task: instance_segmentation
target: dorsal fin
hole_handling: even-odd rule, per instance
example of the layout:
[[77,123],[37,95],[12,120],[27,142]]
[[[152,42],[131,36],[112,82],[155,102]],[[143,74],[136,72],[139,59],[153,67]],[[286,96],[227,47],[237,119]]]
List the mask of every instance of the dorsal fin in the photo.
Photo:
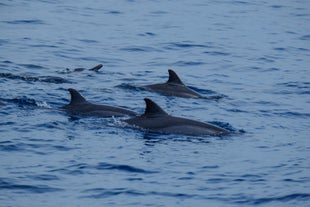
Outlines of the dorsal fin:
[[176,73],[171,69],[168,70],[169,74],[169,78],[167,82],[170,83],[172,83],[184,85],[183,83]]
[[163,109],[150,99],[146,98],[144,100],[146,104],[146,107],[144,115],[153,115],[158,114],[167,115],[167,114]]
[[84,102],[88,102],[87,101],[79,92],[72,88],[69,88],[68,91],[70,92],[71,98],[70,104],[76,104]]
[[94,67],[89,69],[89,70],[96,71],[97,71],[103,67],[103,66],[104,65],[100,64]]

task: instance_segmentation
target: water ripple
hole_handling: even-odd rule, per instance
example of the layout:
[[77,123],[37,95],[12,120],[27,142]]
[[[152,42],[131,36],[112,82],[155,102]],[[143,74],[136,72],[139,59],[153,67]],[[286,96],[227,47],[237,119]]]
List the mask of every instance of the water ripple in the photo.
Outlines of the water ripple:
[[164,45],[164,49],[174,50],[178,49],[182,49],[199,48],[210,48],[211,46],[200,44],[196,44],[189,42],[173,42],[171,43],[167,43]]
[[300,40],[310,40],[310,35],[305,35],[301,37],[300,36]]
[[120,195],[139,196],[157,196],[170,197],[183,199],[188,198],[194,198],[207,199],[207,197],[200,195],[181,193],[167,192],[153,191],[149,191],[145,192],[131,189],[123,188],[114,188],[110,189],[106,188],[96,188],[92,189],[84,190],[83,193],[91,193],[91,195],[86,196],[82,196],[82,198],[92,198],[99,199]]
[[6,21],[2,21],[8,24],[18,24],[22,25],[27,24],[31,24],[40,25],[45,24],[45,22],[41,20],[35,19],[32,19],[28,20],[18,20]]
[[203,65],[207,63],[200,61],[178,61],[173,63],[172,64],[172,65],[177,66],[183,66],[185,67],[190,66],[194,66]]
[[207,51],[203,53],[214,56],[228,56],[232,54],[226,52],[212,51]]
[[35,99],[29,98],[26,96],[22,96],[24,97],[20,97],[14,98],[10,100],[9,101],[13,103],[18,105],[20,107],[38,107],[42,106],[42,103],[41,102],[37,102]]
[[114,170],[131,173],[142,173],[144,174],[157,173],[157,171],[152,171],[143,169],[128,165],[120,164],[114,164],[102,162],[95,165],[89,165],[91,164],[81,163],[77,164],[68,166],[67,167],[53,170],[51,171],[58,171],[62,172],[66,174],[83,174],[90,170]]
[[17,64],[20,66],[25,67],[31,69],[44,69],[44,67],[40,65],[30,64]]
[[26,176],[29,178],[34,180],[43,181],[51,181],[60,180],[60,178],[54,175],[48,174],[41,174],[39,175],[34,175]]
[[43,82],[59,84],[64,83],[69,83],[71,82],[61,77],[53,76],[40,76],[34,77],[36,76],[21,75],[17,75],[10,73],[0,73],[0,78],[12,79],[13,80],[17,79],[18,80],[22,80],[28,82]]
[[105,163],[101,162],[103,163],[99,163],[95,168],[99,170],[117,170],[126,172],[135,173],[145,173],[147,174],[152,173],[156,173],[156,171],[152,171],[146,170],[139,168],[134,167],[129,165],[119,165],[115,164]]
[[292,201],[309,201],[310,199],[310,194],[304,193],[292,193],[294,194],[290,194],[281,196],[258,198],[244,198],[232,199],[235,200],[235,203],[241,204],[258,205],[275,202],[282,202],[284,203]]
[[142,46],[134,46],[130,47],[126,47],[119,49],[123,51],[134,52],[159,52],[161,51],[157,49],[152,47]]
[[27,192],[34,193],[47,193],[59,191],[64,191],[62,190],[64,189],[51,187],[47,185],[33,185],[21,184],[17,184],[7,179],[0,178],[0,190],[13,190],[14,192],[29,193]]

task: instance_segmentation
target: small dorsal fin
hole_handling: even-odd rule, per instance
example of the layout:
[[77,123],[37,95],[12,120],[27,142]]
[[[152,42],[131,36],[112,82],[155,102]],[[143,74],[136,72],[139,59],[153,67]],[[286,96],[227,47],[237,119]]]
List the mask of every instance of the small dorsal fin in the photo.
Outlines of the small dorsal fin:
[[152,114],[150,115],[158,114],[167,115],[167,114],[163,109],[150,99],[146,98],[144,100],[146,104],[146,107],[144,115],[148,115]]
[[87,101],[79,92],[72,88],[69,88],[68,91],[70,92],[71,98],[70,104],[77,104],[83,102],[87,102]]
[[172,83],[184,85],[183,83],[176,73],[171,69],[168,70],[169,74],[169,78],[167,82],[170,83]]
[[103,66],[104,65],[100,64],[94,67],[89,69],[89,70],[93,71],[97,71],[103,67]]

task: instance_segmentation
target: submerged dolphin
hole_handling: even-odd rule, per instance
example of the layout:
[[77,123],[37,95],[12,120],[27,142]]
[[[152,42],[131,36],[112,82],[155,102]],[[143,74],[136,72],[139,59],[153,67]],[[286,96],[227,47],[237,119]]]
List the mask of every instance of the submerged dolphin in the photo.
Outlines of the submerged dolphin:
[[123,121],[130,125],[136,126],[151,132],[154,132],[168,134],[180,134],[197,136],[204,135],[214,135],[216,136],[228,134],[230,132],[225,129],[206,123],[188,119],[184,118],[171,116],[169,115],[153,101],[145,97],[146,108],[144,114],[130,119],[124,120]]
[[203,96],[196,92],[184,85],[184,84],[173,70],[170,69],[168,70],[169,74],[169,78],[167,82],[166,83],[162,83],[149,85],[142,86],[140,87],[146,89],[150,90],[170,96],[174,96],[186,98],[203,98],[201,97]]
[[85,70],[96,71],[96,72],[100,70],[103,66],[104,65],[100,64],[92,68],[87,69],[85,68],[75,68],[71,70],[68,68],[66,68],[66,73],[76,72],[80,72]]
[[112,116],[116,117],[130,115],[136,115],[136,113],[130,110],[129,110],[122,108],[103,105],[94,104],[89,102],[77,91],[74,89],[70,88],[68,89],[71,95],[71,100],[69,104],[62,107],[66,112],[77,115],[86,116],[107,117],[112,117]]

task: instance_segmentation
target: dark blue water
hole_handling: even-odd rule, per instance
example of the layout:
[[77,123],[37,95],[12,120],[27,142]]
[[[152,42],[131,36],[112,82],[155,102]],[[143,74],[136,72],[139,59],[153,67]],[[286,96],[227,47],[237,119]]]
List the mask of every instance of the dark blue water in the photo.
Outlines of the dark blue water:
[[[213,206],[310,206],[310,144],[309,140],[310,116],[310,2],[296,0],[274,1],[175,1],[106,0],[102,1],[51,1],[47,0],[27,1],[5,1],[0,2],[0,103],[0,202],[2,206]],[[91,102],[124,107],[143,113],[144,109],[143,98],[148,97],[155,101],[170,114],[207,122],[211,122],[238,132],[224,137],[198,137],[152,134],[129,128],[124,128],[119,119],[74,118],[56,109],[69,102],[68,88],[76,88]],[[168,68],[173,68],[187,85],[205,95],[219,97],[214,99],[189,99],[169,97],[131,87],[167,81]],[[67,68],[90,68],[100,63],[105,66],[99,71],[68,72]]]

